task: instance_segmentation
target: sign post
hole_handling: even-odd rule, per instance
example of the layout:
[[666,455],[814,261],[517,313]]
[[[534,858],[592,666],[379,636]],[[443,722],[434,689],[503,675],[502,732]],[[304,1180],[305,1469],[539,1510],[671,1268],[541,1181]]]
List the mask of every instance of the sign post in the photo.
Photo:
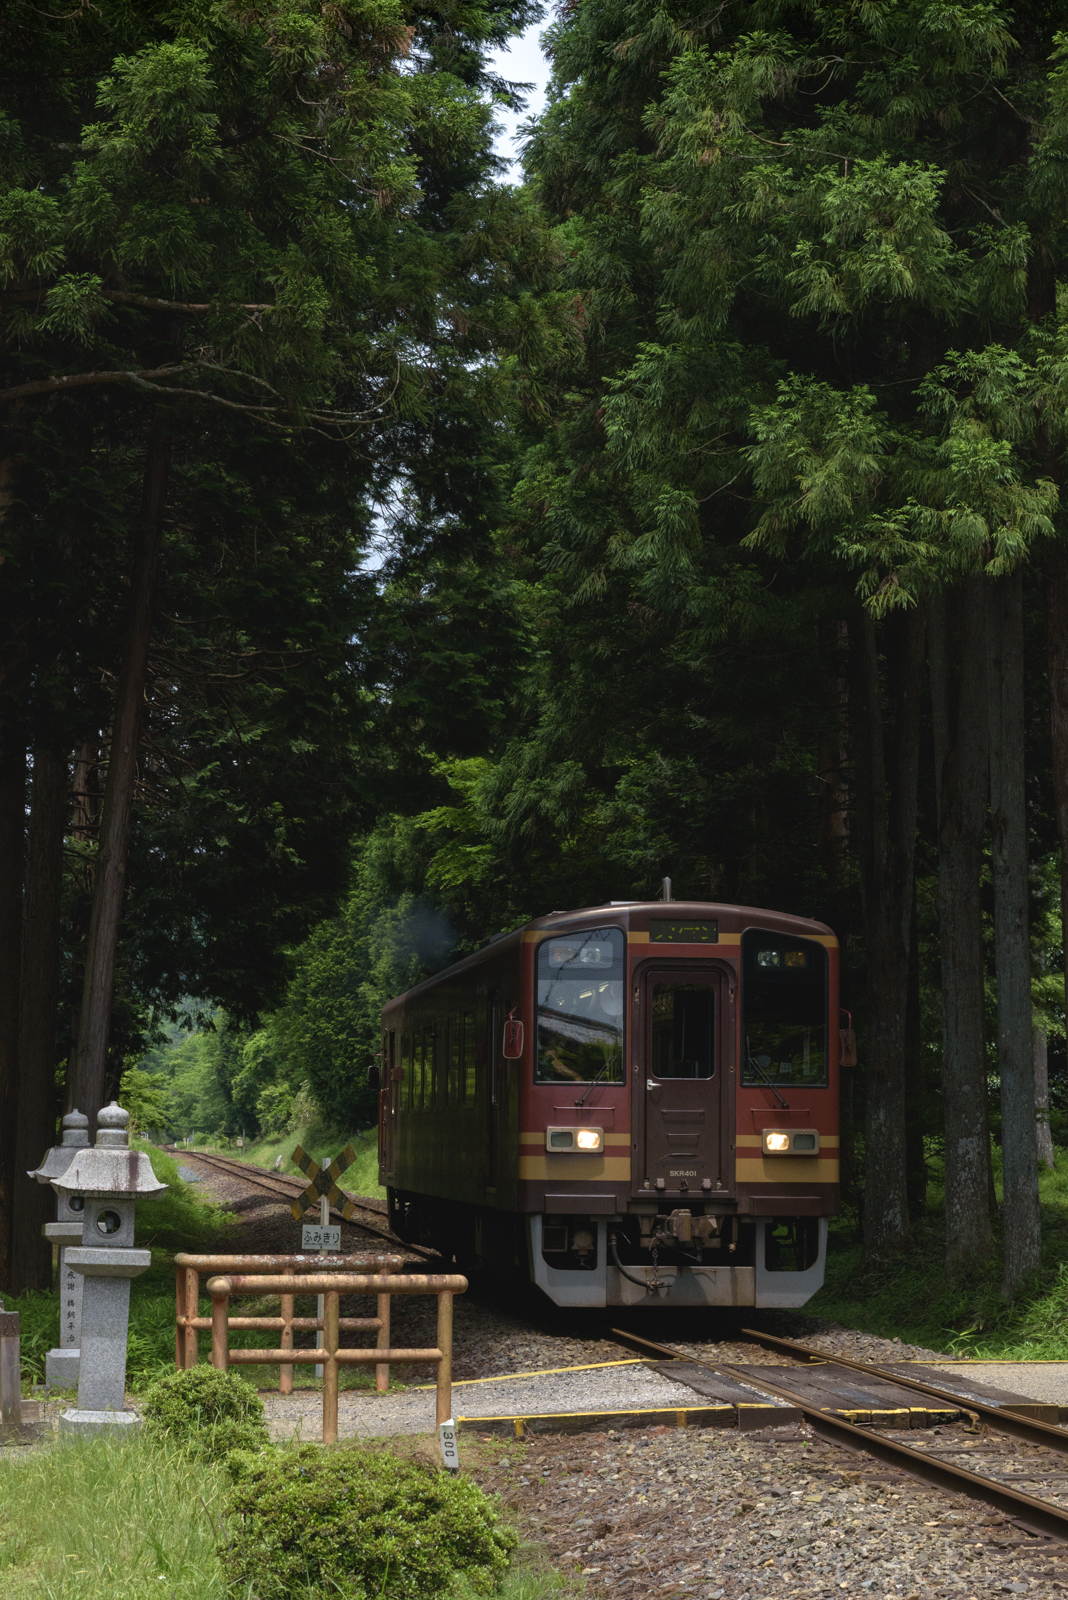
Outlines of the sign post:
[[439,1437],[443,1466],[451,1472],[457,1472],[459,1468],[459,1462],[455,1422],[451,1418],[439,1424]]
[[[305,1224],[302,1228],[302,1248],[319,1250],[320,1255],[340,1248],[340,1227],[330,1227],[330,1206],[335,1206],[346,1220],[351,1220],[356,1211],[355,1205],[337,1188],[337,1179],[356,1159],[355,1149],[350,1143],[334,1161],[325,1157],[321,1166],[298,1145],[292,1154],[293,1163],[310,1179],[308,1186],[291,1204],[293,1215],[299,1221],[317,1205],[319,1212],[318,1228]],[[320,1294],[317,1298],[317,1318],[322,1321],[325,1315],[325,1297]],[[315,1376],[321,1379],[324,1375],[323,1365],[316,1363]]]

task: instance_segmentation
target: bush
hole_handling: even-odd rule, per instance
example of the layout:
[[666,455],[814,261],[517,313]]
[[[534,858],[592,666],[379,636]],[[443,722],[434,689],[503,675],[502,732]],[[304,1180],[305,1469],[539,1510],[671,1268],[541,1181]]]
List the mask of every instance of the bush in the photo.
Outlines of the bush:
[[236,1449],[245,1452],[258,1450],[270,1442],[262,1402],[250,1385],[231,1372],[222,1372],[206,1365],[173,1373],[152,1384],[145,1392],[142,1410],[145,1435],[189,1447],[203,1460],[220,1461]]
[[517,1540],[513,1531],[502,1525],[490,1500],[471,1481],[402,1461],[389,1454],[349,1448],[325,1453],[309,1445],[256,1457],[233,1457],[229,1465],[236,1480],[228,1504],[228,1537],[219,1552],[233,1589],[244,1594],[250,1585],[258,1600],[282,1600],[313,1591],[346,1600],[423,1600],[449,1593],[454,1574],[463,1573],[474,1592],[488,1594],[498,1590]]

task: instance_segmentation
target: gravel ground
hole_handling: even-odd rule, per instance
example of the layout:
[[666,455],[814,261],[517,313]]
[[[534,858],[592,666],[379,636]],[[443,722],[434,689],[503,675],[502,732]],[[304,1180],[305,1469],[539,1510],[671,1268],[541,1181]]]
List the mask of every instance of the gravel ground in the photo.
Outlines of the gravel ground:
[[[982,1600],[990,1594],[1056,1595],[1068,1590],[1068,1562],[1049,1558],[1050,1546],[975,1503],[908,1478],[866,1456],[815,1439],[802,1427],[739,1435],[733,1430],[656,1430],[635,1434],[538,1437],[476,1474],[515,1508],[557,1566],[585,1573],[589,1593],[615,1600],[693,1596],[698,1600],[787,1595],[803,1600],[891,1595],[913,1600]],[[909,1443],[926,1437],[916,1430]]]
[[[453,1392],[453,1416],[466,1418],[663,1408],[705,1403],[699,1397],[637,1362],[589,1371],[548,1374],[458,1385]],[[339,1397],[339,1435],[368,1437],[429,1431],[435,1427],[435,1392],[431,1389],[408,1389],[381,1395],[369,1390],[343,1392]],[[318,1391],[302,1390],[289,1396],[263,1395],[273,1438],[290,1438],[299,1426],[304,1439],[320,1437],[321,1401]]]
[[979,1360],[965,1363],[940,1366],[933,1363],[917,1372],[917,1377],[938,1385],[938,1371],[944,1371],[957,1379],[972,1379],[983,1384],[1049,1403],[1068,1409],[1068,1362],[1012,1363],[984,1363]]

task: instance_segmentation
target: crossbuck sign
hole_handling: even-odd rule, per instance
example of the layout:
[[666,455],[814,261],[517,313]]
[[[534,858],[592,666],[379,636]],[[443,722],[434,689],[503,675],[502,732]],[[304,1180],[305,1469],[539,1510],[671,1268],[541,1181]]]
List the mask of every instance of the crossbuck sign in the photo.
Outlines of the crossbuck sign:
[[355,1216],[357,1207],[336,1185],[341,1175],[356,1159],[356,1152],[350,1143],[326,1168],[322,1167],[298,1145],[291,1156],[294,1163],[310,1180],[307,1187],[290,1205],[296,1221],[300,1221],[306,1212],[320,1206],[323,1198],[349,1222]]

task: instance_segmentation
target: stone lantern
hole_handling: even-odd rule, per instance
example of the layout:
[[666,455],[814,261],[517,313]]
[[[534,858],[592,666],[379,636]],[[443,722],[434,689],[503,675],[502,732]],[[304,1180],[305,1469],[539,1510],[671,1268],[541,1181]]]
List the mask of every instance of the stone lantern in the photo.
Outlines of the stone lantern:
[[61,1201],[69,1196],[84,1199],[82,1245],[66,1247],[66,1264],[83,1277],[83,1292],[78,1403],[59,1418],[61,1431],[87,1431],[137,1425],[137,1414],[124,1409],[130,1282],[151,1265],[151,1251],[134,1248],[135,1209],[138,1198],[153,1198],[169,1187],[156,1181],[147,1155],[129,1150],[129,1114],[114,1102],[99,1112],[96,1146],[76,1151],[66,1170],[51,1181]]
[[[78,1384],[83,1279],[65,1261],[68,1246],[81,1244],[85,1197],[78,1195],[64,1195],[57,1192],[57,1221],[45,1225],[45,1236],[59,1245],[60,1331],[59,1347],[46,1352],[45,1387],[68,1388]],[[76,1110],[63,1117],[61,1144],[47,1151],[38,1169],[27,1174],[39,1183],[48,1183],[65,1172],[77,1151],[88,1147],[88,1118]]]

